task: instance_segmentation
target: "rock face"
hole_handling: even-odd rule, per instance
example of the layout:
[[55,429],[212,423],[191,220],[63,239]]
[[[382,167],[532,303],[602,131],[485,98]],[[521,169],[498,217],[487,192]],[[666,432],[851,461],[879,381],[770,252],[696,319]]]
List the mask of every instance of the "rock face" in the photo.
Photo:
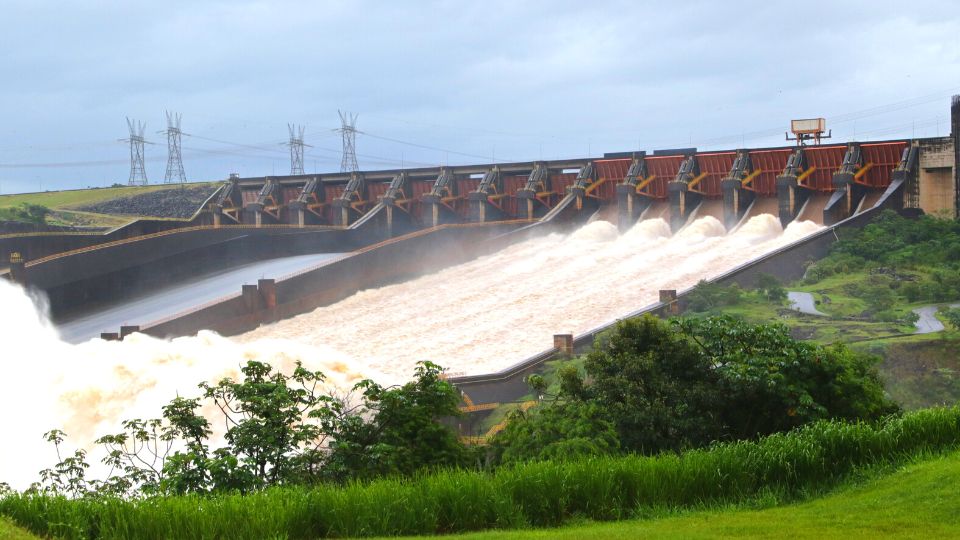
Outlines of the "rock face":
[[95,203],[79,209],[83,211],[105,214],[111,214],[145,216],[168,218],[189,218],[197,211],[200,206],[217,188],[213,185],[166,189]]

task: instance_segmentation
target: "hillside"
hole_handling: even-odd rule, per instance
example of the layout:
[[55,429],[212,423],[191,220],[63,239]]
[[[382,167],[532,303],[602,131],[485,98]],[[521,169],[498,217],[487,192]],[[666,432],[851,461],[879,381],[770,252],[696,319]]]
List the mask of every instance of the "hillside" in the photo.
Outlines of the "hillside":
[[468,534],[448,537],[477,540],[518,539],[601,539],[606,540],[644,538],[781,538],[787,536],[795,539],[844,538],[944,538],[960,536],[960,493],[956,487],[960,481],[960,453],[953,453],[947,456],[934,458],[901,468],[895,472],[841,488],[826,496],[797,504],[759,509],[738,509],[697,511],[671,517],[600,524],[593,523],[561,528],[515,532],[495,532]]
[[186,185],[186,190],[181,190],[179,185],[124,186],[5,195],[0,195],[0,210],[18,207],[22,205],[37,205],[45,207],[51,211],[47,218],[47,224],[59,226],[90,227],[114,227],[127,222],[134,217],[153,217],[179,219],[190,217],[202,201],[216,189],[217,183],[195,183]]

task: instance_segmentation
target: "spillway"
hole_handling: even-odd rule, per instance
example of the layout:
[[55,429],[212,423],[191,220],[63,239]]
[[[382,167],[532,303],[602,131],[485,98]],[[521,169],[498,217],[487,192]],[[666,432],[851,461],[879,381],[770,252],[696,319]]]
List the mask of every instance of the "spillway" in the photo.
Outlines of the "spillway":
[[255,262],[200,276],[129,299],[120,304],[89,313],[57,324],[57,329],[62,339],[70,343],[79,343],[99,336],[101,332],[116,331],[121,325],[156,321],[237,292],[244,283],[256,282],[259,278],[288,274],[315,266],[343,255],[339,253],[322,253],[287,257]]
[[[331,388],[342,391],[366,376],[387,384],[408,380],[415,362],[430,359],[456,372],[479,373],[499,370],[550,346],[551,334],[565,332],[580,333],[656,301],[659,288],[683,289],[820,229],[812,222],[794,222],[783,231],[774,215],[753,216],[730,235],[714,216],[700,217],[673,236],[663,218],[647,219],[621,235],[610,222],[595,221],[569,234],[551,234],[518,243],[496,253],[407,282],[359,292],[335,304],[228,339],[209,332],[166,341],[135,333],[119,343],[94,339],[80,344],[69,344],[43,314],[42,303],[27,297],[23,290],[0,279],[0,300],[7,309],[0,311],[0,326],[6,349],[0,408],[20,413],[4,415],[4,439],[18,442],[0,449],[0,479],[21,490],[38,477],[36,472],[57,462],[51,446],[41,440],[42,433],[56,427],[69,433],[68,453],[74,444],[90,449],[94,438],[118,431],[122,419],[158,417],[162,406],[175,396],[197,397],[197,382],[239,376],[239,366],[252,359],[270,362],[288,371],[298,359],[309,369],[325,371]],[[92,453],[89,460],[95,464],[102,456]]]
[[519,243],[496,253],[408,282],[360,292],[336,304],[260,328],[236,338],[239,342],[250,343],[265,339],[279,339],[314,345],[324,345],[349,353],[358,369],[368,368],[399,381],[408,376],[417,360],[430,360],[461,374],[476,374],[499,370],[549,347],[553,333],[581,333],[654,302],[660,289],[683,289],[820,229],[812,222],[794,222],[784,231],[773,214],[756,215],[728,236],[720,221],[712,216],[700,217],[673,236],[665,219],[645,219],[621,236],[610,222],[596,221],[568,235],[553,234]]

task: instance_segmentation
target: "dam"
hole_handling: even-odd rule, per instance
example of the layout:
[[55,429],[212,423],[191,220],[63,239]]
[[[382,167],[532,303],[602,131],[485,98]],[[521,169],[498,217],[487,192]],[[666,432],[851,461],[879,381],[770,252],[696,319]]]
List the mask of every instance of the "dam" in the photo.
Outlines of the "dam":
[[[4,323],[14,353],[33,360],[13,368],[12,381],[35,376],[39,364],[52,399],[33,416],[19,419],[13,429],[21,440],[39,440],[39,430],[66,424],[80,445],[114,428],[122,418],[153,416],[174,394],[191,395],[198,381],[238,375],[240,363],[255,358],[289,369],[296,360],[328,374],[330,386],[343,392],[363,377],[391,385],[408,379],[416,362],[428,359],[448,368],[450,378],[463,392],[466,412],[519,399],[527,392],[524,379],[549,360],[585,350],[601,330],[618,319],[642,313],[673,314],[682,310],[685,292],[702,279],[750,286],[760,271],[788,280],[802,276],[804,263],[822,256],[845,227],[862,227],[880,211],[956,213],[956,128],[951,137],[703,152],[693,149],[605,154],[594,158],[287,177],[229,178],[190,222],[178,224],[140,222],[104,235],[16,235],[0,238],[0,255],[10,263],[5,275],[17,285],[1,283]],[[27,445],[16,458],[30,477],[51,459]],[[22,397],[13,392],[3,399],[10,408]],[[960,118],[960,103],[954,102],[954,118]]]

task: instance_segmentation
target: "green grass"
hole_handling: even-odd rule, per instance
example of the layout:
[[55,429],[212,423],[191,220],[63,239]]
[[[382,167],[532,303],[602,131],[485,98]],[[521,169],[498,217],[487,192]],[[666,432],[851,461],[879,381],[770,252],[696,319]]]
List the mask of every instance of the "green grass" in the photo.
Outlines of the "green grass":
[[830,495],[802,503],[756,510],[732,509],[689,512],[675,517],[607,523],[590,523],[556,529],[524,531],[474,533],[449,537],[475,540],[520,539],[600,539],[607,540],[645,538],[775,538],[788,536],[795,539],[844,538],[955,538],[960,536],[960,452],[906,466],[892,474],[879,476],[853,486],[847,486]]
[[162,497],[142,500],[96,499],[71,500],[60,497],[11,495],[0,500],[0,512],[38,535],[71,538],[303,538],[448,533],[497,528],[553,527],[586,519],[615,520],[674,511],[728,507],[759,500],[795,500],[835,487],[863,468],[904,464],[919,455],[954,450],[960,442],[960,407],[919,411],[873,425],[822,422],[755,441],[739,441],[676,455],[608,457],[569,462],[539,462],[502,469],[493,474],[468,471],[440,471],[411,479],[387,479],[341,487],[325,486],[314,488],[280,487],[249,495]]
[[40,538],[13,524],[7,517],[0,516],[0,539],[7,540],[34,540]]
[[[77,208],[92,204],[119,198],[126,197],[167,189],[178,188],[179,184],[174,185],[160,185],[111,187],[6,195],[0,195],[0,208],[13,207],[26,203],[44,206],[53,211],[46,221],[53,225],[87,226],[100,227],[115,227],[124,224],[136,218],[132,216],[123,216],[79,211]],[[191,186],[207,184],[207,182],[187,184]]]
[[81,206],[113,199],[141,194],[170,188],[172,186],[155,185],[153,186],[139,186],[108,188],[95,188],[89,189],[6,195],[0,196],[0,207],[17,206],[24,203],[41,205],[51,209],[69,209],[76,206]]

